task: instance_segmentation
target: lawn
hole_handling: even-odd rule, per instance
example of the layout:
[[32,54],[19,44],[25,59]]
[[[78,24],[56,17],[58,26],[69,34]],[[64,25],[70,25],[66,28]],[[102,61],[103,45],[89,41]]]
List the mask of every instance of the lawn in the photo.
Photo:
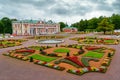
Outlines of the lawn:
[[114,43],[116,41],[114,40],[104,40],[104,42],[109,43]]
[[44,56],[39,54],[35,54],[31,56],[28,57],[32,57],[33,59],[42,60],[40,61],[50,62],[58,58],[52,57]]
[[101,49],[92,50],[93,52],[104,53],[104,50],[106,49],[99,48]]
[[89,52],[85,54],[84,57],[88,57],[97,58],[102,58],[104,54],[102,53],[100,53],[92,51],[87,51]]
[[65,53],[70,52],[70,50],[66,48],[57,48],[59,49],[55,49],[54,52],[61,53]]

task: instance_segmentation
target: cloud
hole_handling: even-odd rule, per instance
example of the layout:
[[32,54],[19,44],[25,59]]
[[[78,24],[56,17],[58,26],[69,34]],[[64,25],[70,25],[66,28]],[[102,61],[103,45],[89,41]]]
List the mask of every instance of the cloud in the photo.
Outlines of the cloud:
[[80,20],[81,19],[89,19],[93,17],[98,17],[103,15],[104,16],[109,16],[113,14],[114,13],[120,13],[120,0],[59,0],[61,1],[57,0],[0,0],[0,18],[4,17],[5,16],[12,18],[25,19],[25,18],[32,19],[30,18],[36,19],[40,19],[38,18],[45,19],[52,19],[53,21],[57,21],[57,22],[61,21],[68,22],[69,24]]

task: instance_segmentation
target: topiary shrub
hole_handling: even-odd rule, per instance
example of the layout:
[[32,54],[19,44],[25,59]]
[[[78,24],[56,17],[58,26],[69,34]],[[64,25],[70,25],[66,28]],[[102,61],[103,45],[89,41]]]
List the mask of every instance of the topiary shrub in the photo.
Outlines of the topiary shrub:
[[47,53],[45,51],[41,51],[40,54],[46,55]]
[[31,56],[30,58],[30,62],[33,62],[33,58]]
[[66,56],[68,56],[66,57],[70,56],[69,52],[67,52]]
[[112,56],[111,53],[108,53],[108,57],[111,57]]
[[57,54],[55,53],[49,53],[51,54],[47,54],[47,56],[56,57],[57,57]]

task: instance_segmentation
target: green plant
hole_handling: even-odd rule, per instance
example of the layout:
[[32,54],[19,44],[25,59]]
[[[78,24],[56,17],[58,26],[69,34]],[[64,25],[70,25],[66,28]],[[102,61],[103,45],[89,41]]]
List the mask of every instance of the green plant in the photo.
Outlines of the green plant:
[[33,58],[33,59],[42,60],[40,61],[50,62],[58,58],[54,57],[50,57],[41,55],[35,54],[31,55],[33,56],[29,56]]
[[96,62],[100,60],[93,58],[82,57],[81,59],[82,63],[86,66],[90,66],[89,63],[89,61],[96,61]]
[[33,62],[33,58],[31,56],[30,58],[30,62]]
[[70,52],[70,50],[66,48],[57,48],[59,49],[55,49],[54,52],[59,53],[65,53]]
[[100,53],[92,51],[87,51],[89,52],[85,54],[84,57],[88,57],[97,58],[102,58],[104,54],[102,53]]

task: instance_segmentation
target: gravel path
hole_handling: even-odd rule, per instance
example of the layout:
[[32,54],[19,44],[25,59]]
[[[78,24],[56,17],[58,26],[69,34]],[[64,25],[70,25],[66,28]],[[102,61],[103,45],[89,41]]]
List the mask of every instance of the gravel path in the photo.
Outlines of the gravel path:
[[[2,55],[2,53],[8,51],[6,50],[10,50],[23,47],[25,46],[25,47],[33,45],[40,45],[41,44],[36,44],[35,41],[36,40],[29,40],[29,41],[22,43],[24,44],[20,46],[12,47],[8,48],[0,49],[0,80],[120,80],[120,68],[119,70],[120,66],[120,53],[119,55],[120,49],[120,44],[118,45],[108,45],[108,47],[112,47],[116,49],[116,54],[114,56],[110,66],[108,70],[105,74],[99,73],[94,73],[96,72],[90,73],[88,73],[81,76],[79,76],[71,74],[68,73],[63,71],[59,71],[52,69],[41,66],[39,66],[29,62],[26,62],[19,60],[8,57]],[[71,44],[76,43],[74,44],[78,43],[76,41],[72,41],[67,38],[65,38],[65,43],[61,43],[64,44]],[[89,35],[84,34],[86,35],[79,35],[80,36],[92,36],[92,34],[87,34]],[[71,37],[73,37],[78,36],[78,35],[71,35]],[[50,45],[49,43],[48,45]]]

